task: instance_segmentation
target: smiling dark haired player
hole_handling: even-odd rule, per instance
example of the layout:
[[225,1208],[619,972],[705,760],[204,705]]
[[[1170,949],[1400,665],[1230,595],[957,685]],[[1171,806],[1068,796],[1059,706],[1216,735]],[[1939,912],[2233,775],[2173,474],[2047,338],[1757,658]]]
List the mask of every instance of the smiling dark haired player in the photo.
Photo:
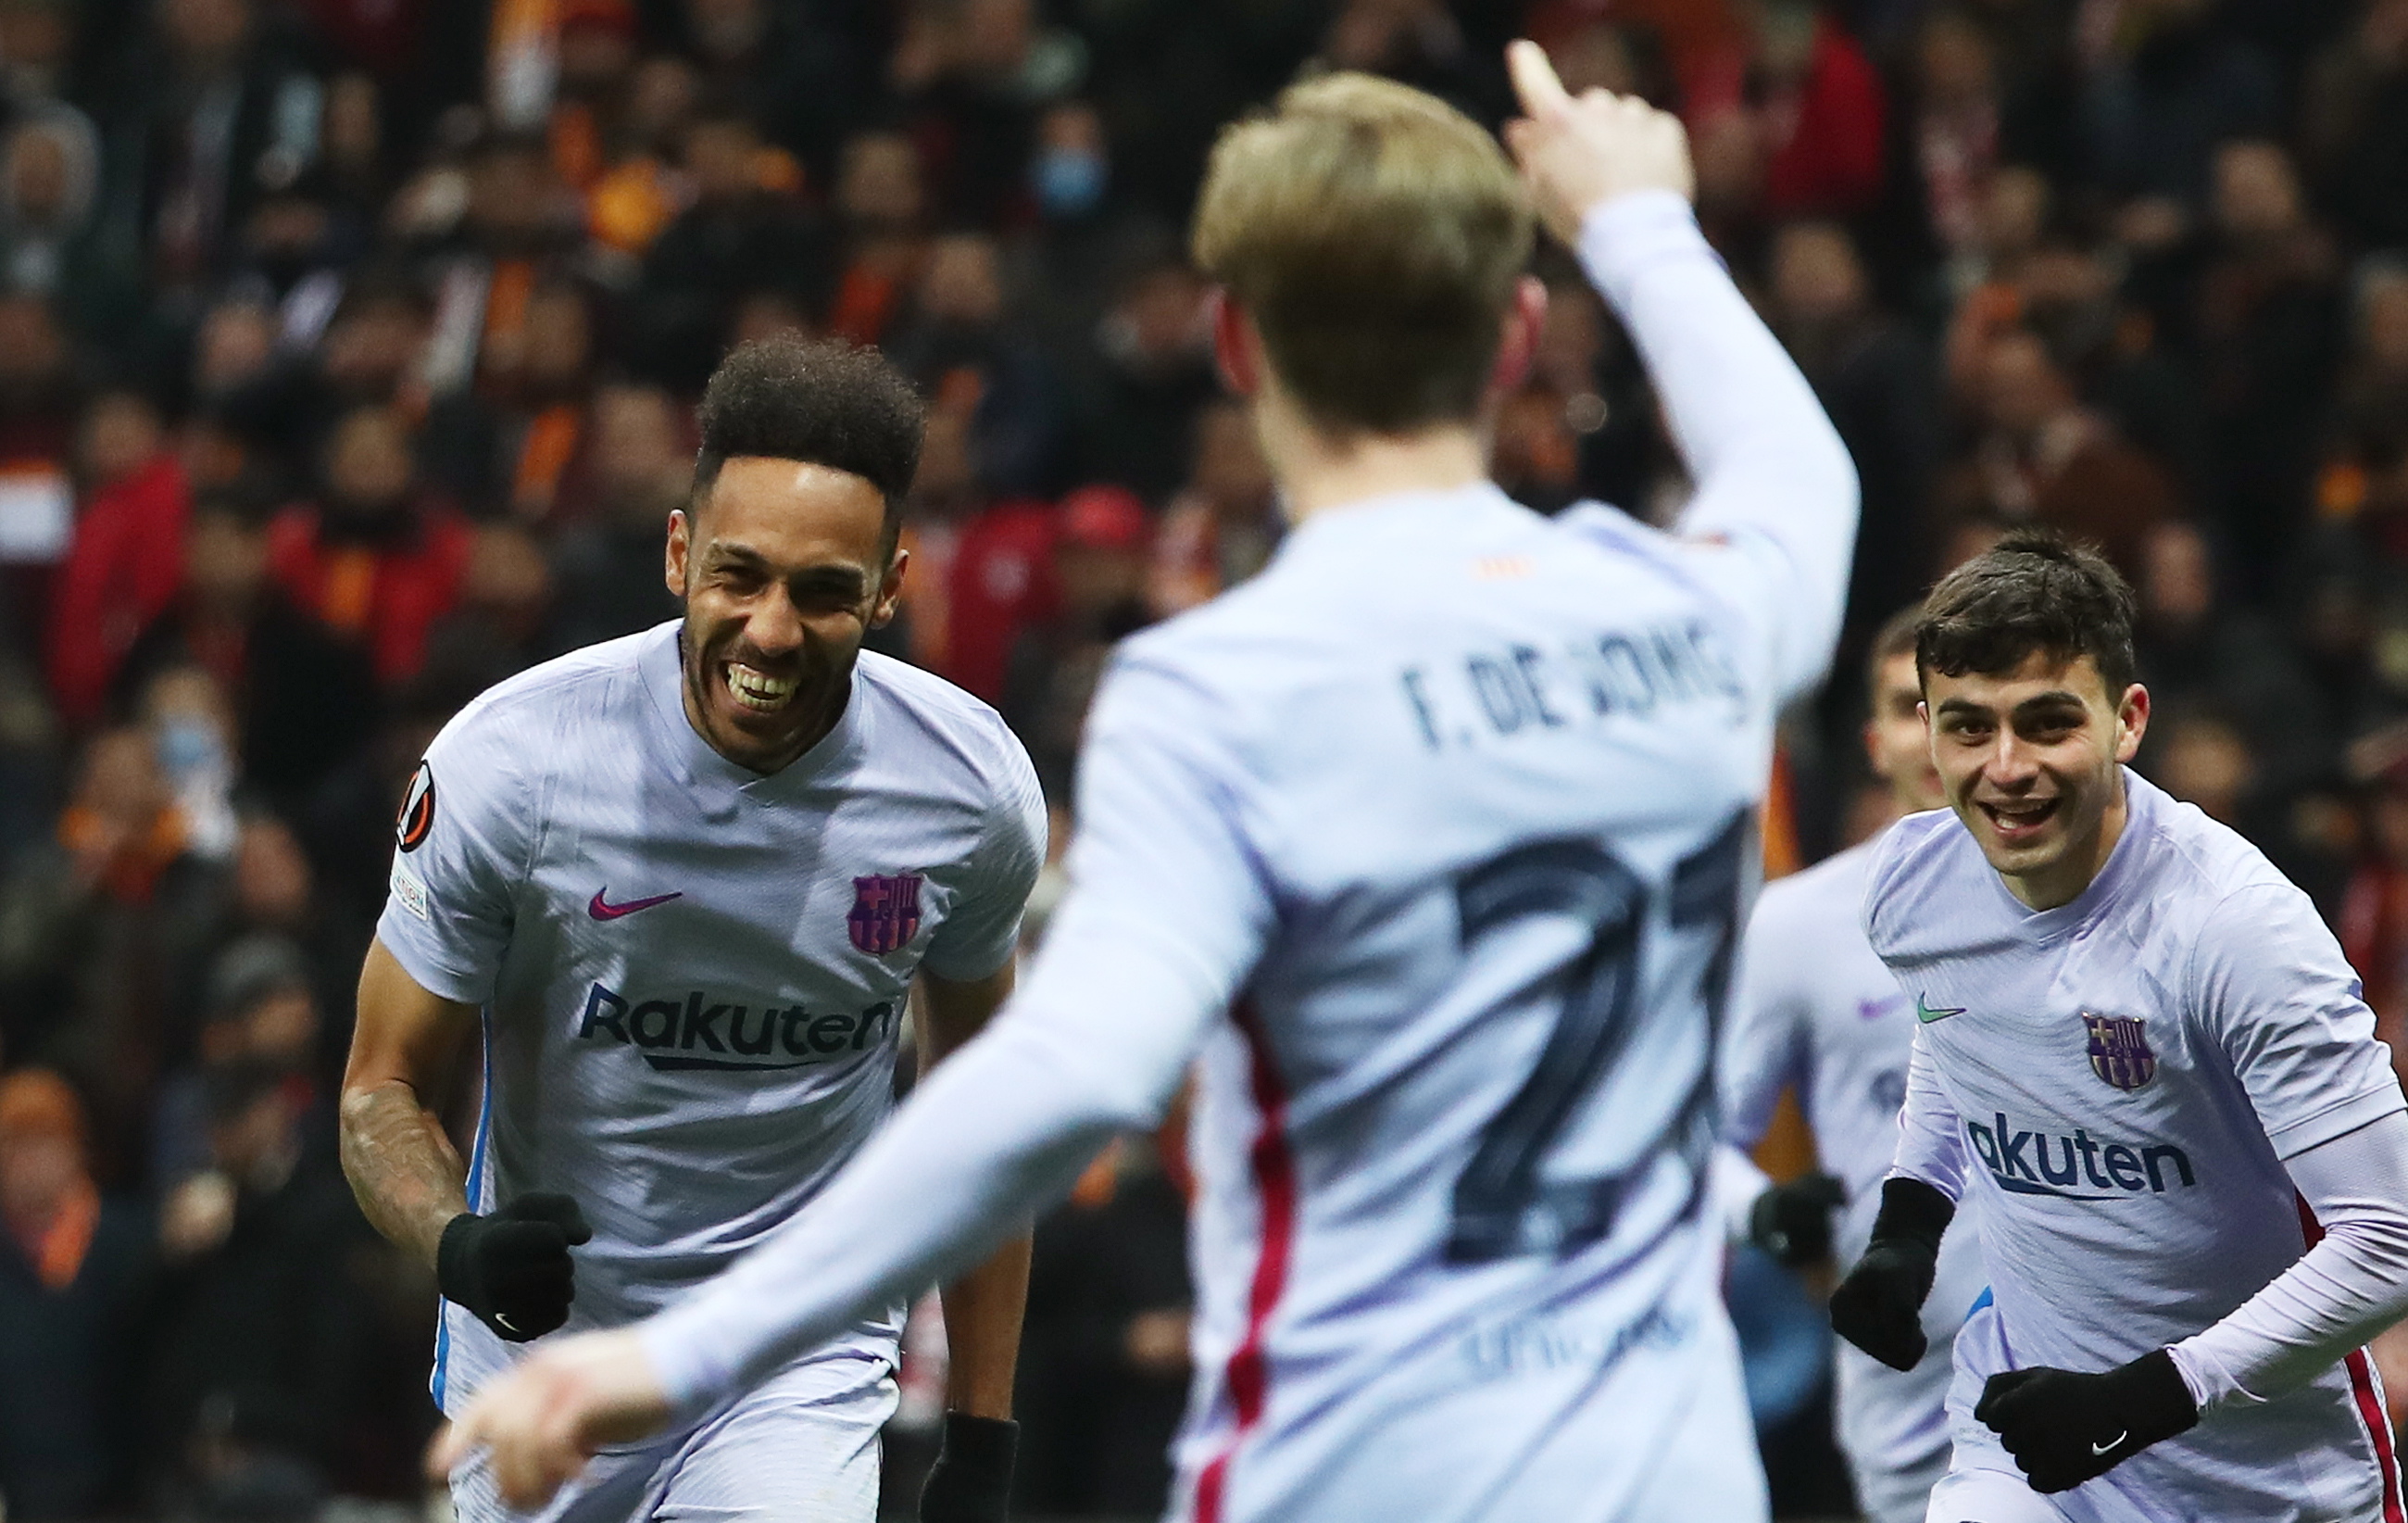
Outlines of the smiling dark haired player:
[[1869,1249],[1831,1300],[1834,1328],[1867,1353],[1903,1371],[1927,1352],[1917,1310],[1931,1287],[1938,1243],[1970,1190],[1992,1286],[1957,1336],[1949,1407],[1954,1456],[1928,1516],[1950,1523],[2139,1523],[2178,1517],[2233,1523],[2402,1523],[2400,1479],[2382,1397],[2362,1342],[2408,1312],[2408,1114],[2354,975],[2309,900],[2242,838],[2128,770],[2149,718],[2148,692],[2133,680],[2131,591],[2099,554],[2044,534],[2018,534],[1944,578],[1928,598],[1916,646],[1933,759],[1952,811],[1912,815],[1881,842],[1866,897],[1866,928],[1918,1014],[1899,1149]]
[[[513,1361],[512,1345],[561,1329],[630,1323],[709,1277],[811,1200],[887,1113],[900,1014],[917,978],[925,1056],[939,1059],[976,1031],[1010,991],[1019,917],[1043,854],[1045,819],[1027,756],[993,711],[934,677],[860,649],[866,633],[891,618],[907,563],[895,530],[921,444],[922,407],[907,382],[872,352],[774,340],[736,351],[710,382],[693,493],[666,524],[666,574],[684,618],[572,654],[505,682],[466,708],[431,745],[405,804],[388,901],[365,969],[342,1107],[343,1162],[369,1219],[436,1269],[444,1301],[432,1390],[450,1412]],[[765,1383],[646,1444],[605,1456],[540,1516],[579,1521],[697,1516],[861,1520],[875,1514],[879,1432],[893,1407],[897,1306],[886,1306],[787,1361]],[[1009,1405],[1026,1272],[1023,1243],[946,1287],[954,1371],[944,1455],[922,1501],[931,1523],[1000,1519],[1013,1447]],[[456,1056],[482,1030],[485,1111],[465,1166],[435,1119]],[[452,1479],[459,1516],[475,1523],[513,1516],[484,1473],[469,1466]]]

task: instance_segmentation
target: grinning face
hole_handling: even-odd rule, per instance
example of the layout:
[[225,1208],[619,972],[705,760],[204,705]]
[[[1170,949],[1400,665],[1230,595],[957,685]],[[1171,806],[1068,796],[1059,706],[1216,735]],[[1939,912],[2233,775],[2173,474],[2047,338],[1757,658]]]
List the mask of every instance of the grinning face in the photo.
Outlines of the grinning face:
[[1888,784],[1896,810],[1901,814],[1942,808],[1948,801],[1932,762],[1930,741],[1922,715],[1922,697],[1914,654],[1910,649],[1881,661],[1871,697],[1871,711],[1863,735],[1872,772]]
[[2147,690],[2137,683],[2111,696],[2091,656],[2068,660],[2036,650],[2013,670],[2000,675],[1929,673],[1923,692],[1932,758],[1951,806],[2015,897],[2033,910],[2052,908],[2076,898],[2103,867],[2123,826],[2126,806],[2119,768],[2138,751],[2150,712]]
[[724,757],[757,773],[774,772],[803,754],[832,728],[844,708],[853,668],[866,633],[893,618],[907,559],[885,539],[883,496],[867,479],[824,466],[764,456],[727,460],[706,498],[670,515],[666,551],[666,585],[686,602],[681,645],[686,715],[697,733]]

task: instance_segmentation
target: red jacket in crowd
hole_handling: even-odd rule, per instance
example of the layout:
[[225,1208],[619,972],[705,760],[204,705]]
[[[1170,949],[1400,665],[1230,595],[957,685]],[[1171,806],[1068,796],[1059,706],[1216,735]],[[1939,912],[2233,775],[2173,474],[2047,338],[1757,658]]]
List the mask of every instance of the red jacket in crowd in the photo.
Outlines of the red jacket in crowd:
[[454,603],[470,552],[473,535],[466,520],[447,508],[416,512],[411,532],[387,544],[351,542],[325,537],[318,509],[299,504],[280,512],[268,528],[269,574],[290,599],[336,632],[359,640],[367,651],[379,681],[389,687],[413,678],[422,667],[430,628]]
[[140,632],[170,605],[182,581],[184,534],[192,499],[183,471],[175,456],[163,451],[131,472],[96,489],[83,510],[66,559],[60,568],[50,611],[47,668],[55,699],[68,724],[82,728],[99,718],[120,665]]

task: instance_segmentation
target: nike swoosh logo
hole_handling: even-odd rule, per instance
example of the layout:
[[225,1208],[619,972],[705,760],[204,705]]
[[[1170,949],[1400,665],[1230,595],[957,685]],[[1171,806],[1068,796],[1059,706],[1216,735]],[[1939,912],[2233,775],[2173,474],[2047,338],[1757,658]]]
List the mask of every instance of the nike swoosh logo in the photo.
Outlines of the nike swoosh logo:
[[2128,1430],[2119,1433],[2113,1439],[2103,1444],[2094,1443],[2090,1447],[2093,1457],[2103,1457],[2126,1441],[2128,1435]]
[[606,900],[606,887],[596,892],[588,905],[589,915],[599,922],[612,920],[681,898],[681,892],[675,892],[613,904]]
[[1930,1008],[1919,993],[1916,999],[1916,1015],[1919,1022],[1928,1024],[1965,1013],[1965,1007],[1946,1008]]

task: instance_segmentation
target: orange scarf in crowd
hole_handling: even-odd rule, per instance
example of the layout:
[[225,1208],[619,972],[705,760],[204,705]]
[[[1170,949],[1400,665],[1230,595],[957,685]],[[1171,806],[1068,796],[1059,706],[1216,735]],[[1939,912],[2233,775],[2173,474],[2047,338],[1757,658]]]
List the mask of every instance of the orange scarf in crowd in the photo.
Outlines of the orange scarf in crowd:
[[[147,903],[162,873],[183,851],[187,842],[187,827],[179,810],[169,808],[159,811],[147,831],[121,845],[105,869],[100,881],[112,898],[123,903]],[[62,845],[72,855],[79,856],[96,841],[105,827],[99,813],[87,806],[71,806],[62,813],[57,832]]]
[[29,1232],[20,1229],[19,1240],[42,1286],[54,1292],[65,1289],[76,1281],[91,1245],[100,1213],[100,1200],[96,1189],[89,1180],[79,1180],[46,1225]]

